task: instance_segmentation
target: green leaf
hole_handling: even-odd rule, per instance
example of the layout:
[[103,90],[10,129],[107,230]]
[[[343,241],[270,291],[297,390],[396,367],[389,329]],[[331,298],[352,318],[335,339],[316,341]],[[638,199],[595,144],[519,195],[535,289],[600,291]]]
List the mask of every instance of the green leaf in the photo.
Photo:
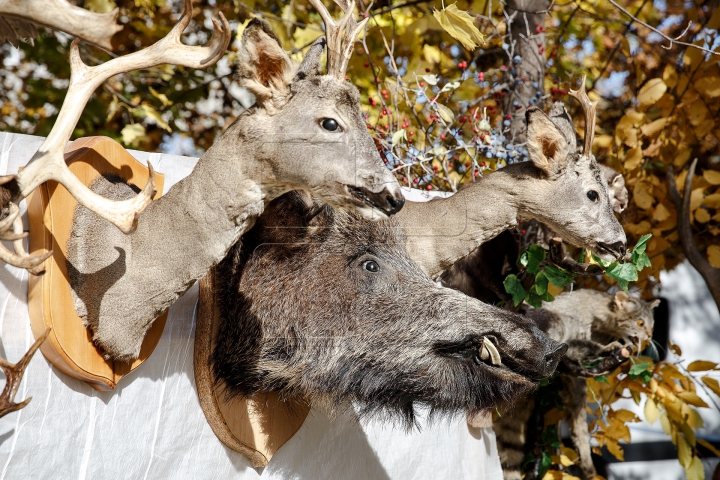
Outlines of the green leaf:
[[637,252],[641,253],[645,252],[646,246],[647,248],[647,243],[652,236],[652,234],[644,234],[638,241],[633,250],[633,252]]
[[549,302],[554,300],[554,298],[547,290],[547,281],[544,281],[545,289],[541,294],[537,284],[532,286],[529,290],[527,297],[525,300],[527,303],[535,308],[542,308],[542,302],[545,301]]
[[544,270],[536,274],[535,280],[535,284],[533,287],[538,295],[542,295],[548,292],[548,279],[546,276]]
[[520,257],[519,263],[526,268],[529,273],[536,274],[539,272],[540,263],[546,258],[546,252],[540,245],[531,245],[528,249],[523,252]]
[[652,234],[647,234],[642,236],[634,248],[632,252],[632,262],[635,266],[638,271],[641,271],[643,268],[652,266],[650,260],[646,252],[647,244],[648,240],[652,237]]
[[633,264],[627,263],[614,263],[606,270],[606,274],[610,277],[614,279],[623,290],[627,291],[629,282],[638,280],[638,270]]
[[652,366],[650,363],[646,362],[641,362],[635,364],[631,366],[628,373],[632,376],[637,376],[644,372],[649,370]]
[[606,376],[604,375],[600,375],[593,378],[598,382],[603,382],[609,384],[609,382]]
[[608,268],[613,262],[607,261],[604,260],[594,254],[591,254],[592,257],[594,261],[602,267],[604,268]]
[[511,274],[506,277],[503,284],[507,293],[511,294],[515,306],[517,306],[527,297],[527,293],[524,288],[522,284],[515,274]]
[[547,265],[544,270],[544,273],[550,283],[557,287],[562,288],[574,282],[575,276],[568,272],[556,267],[552,265]]

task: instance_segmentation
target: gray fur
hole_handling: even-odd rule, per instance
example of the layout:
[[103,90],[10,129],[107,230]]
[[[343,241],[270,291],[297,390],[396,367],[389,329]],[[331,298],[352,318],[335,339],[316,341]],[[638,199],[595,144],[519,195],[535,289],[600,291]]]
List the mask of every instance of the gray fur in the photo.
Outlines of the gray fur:
[[[524,317],[485,304],[435,284],[407,255],[404,234],[394,221],[370,222],[353,213],[332,210],[301,193],[289,193],[270,204],[254,226],[220,266],[217,278],[223,279],[220,325],[212,358],[216,378],[230,395],[249,395],[259,391],[278,391],[283,398],[303,398],[314,405],[324,405],[332,410],[345,409],[351,402],[359,407],[362,415],[389,415],[413,424],[415,405],[428,405],[436,414],[476,413],[514,400],[534,387],[536,378],[548,376],[555,368],[557,358],[563,355],[565,347],[549,339]],[[482,337],[488,337],[498,349],[504,366],[496,367],[478,358]],[[368,272],[366,262],[376,262],[378,272]]]
[[[621,225],[614,216],[608,193],[608,185],[594,157],[580,157],[569,137],[570,131],[565,127],[562,131],[556,126],[568,123],[558,108],[556,117],[548,117],[538,109],[528,109],[528,145],[531,161],[509,165],[473,183],[447,199],[438,199],[425,203],[409,203],[397,216],[408,237],[408,249],[411,256],[431,277],[435,278],[480,245],[507,229],[516,226],[520,220],[536,219],[552,228],[571,244],[588,249],[607,260],[618,258],[625,252],[626,237]],[[597,192],[597,200],[591,200],[587,194],[592,190]]]
[[[109,358],[123,361],[137,358],[145,333],[155,319],[197,280],[222,259],[244,232],[250,229],[268,202],[288,190],[303,189],[310,191],[335,207],[356,209],[370,218],[384,218],[402,205],[402,195],[395,179],[382,162],[361,116],[358,91],[349,83],[330,76],[313,76],[292,81],[296,68],[280,47],[266,23],[256,18],[245,29],[240,55],[240,75],[244,86],[257,95],[258,104],[244,112],[202,157],[192,173],[140,214],[137,230],[124,239],[118,239],[115,227],[98,219],[98,225],[81,227],[93,233],[76,239],[78,243],[67,260],[80,274],[72,278],[73,288],[87,308],[78,311],[93,333],[93,339]],[[84,272],[96,272],[115,262],[101,288],[79,288]],[[342,129],[332,132],[321,128],[322,119],[330,117],[337,120]],[[116,249],[121,243],[124,254],[120,259]]]
[[[658,301],[648,302],[634,297],[622,291],[614,295],[590,289],[582,289],[577,291],[563,293],[552,302],[544,302],[541,310],[529,309],[525,313],[554,340],[565,342],[570,346],[566,356],[577,363],[588,363],[604,354],[621,346],[615,339],[622,339],[628,344],[641,345],[651,339],[654,324],[653,311]],[[579,456],[578,464],[586,480],[592,479],[596,474],[592,461],[586,410],[587,396],[585,379],[566,375],[561,375],[564,389],[560,392],[571,432],[571,438]],[[498,448],[504,473],[504,480],[519,480],[521,462],[525,445],[525,430],[531,409],[531,403],[522,401],[498,420],[493,426],[498,439]]]

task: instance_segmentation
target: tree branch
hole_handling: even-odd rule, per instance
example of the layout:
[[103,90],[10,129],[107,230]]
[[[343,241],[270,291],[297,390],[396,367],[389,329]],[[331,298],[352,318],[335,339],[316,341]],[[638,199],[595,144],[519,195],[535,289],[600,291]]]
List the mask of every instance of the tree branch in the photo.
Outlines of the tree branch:
[[674,42],[680,45],[696,48],[704,52],[716,55],[720,55],[720,51],[715,51],[690,43],[679,41],[678,38],[682,37],[690,26],[690,24],[681,35],[676,38],[669,37],[669,36],[659,30],[640,20],[613,0],[608,0],[610,3],[626,15],[633,21],[651,30],[670,42],[669,46],[663,48],[667,49],[672,48]]
[[686,257],[703,278],[719,310],[720,308],[720,269],[714,268],[704,257],[695,244],[690,223],[690,204],[694,174],[698,161],[696,157],[691,164],[685,180],[683,196],[681,199],[676,183],[672,166],[668,167],[668,190],[677,212],[677,226],[681,244]]

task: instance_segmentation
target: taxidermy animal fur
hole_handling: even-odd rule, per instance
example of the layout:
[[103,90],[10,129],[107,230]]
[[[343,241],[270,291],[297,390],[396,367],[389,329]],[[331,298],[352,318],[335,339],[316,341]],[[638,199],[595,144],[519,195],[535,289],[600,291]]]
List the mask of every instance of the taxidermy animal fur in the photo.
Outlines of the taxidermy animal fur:
[[[590,289],[562,293],[552,302],[544,302],[542,310],[528,309],[525,313],[536,322],[539,327],[555,340],[565,342],[569,345],[567,358],[580,364],[587,364],[622,345],[615,338],[639,347],[651,338],[654,324],[653,310],[660,301],[646,302],[621,291],[614,295]],[[578,464],[584,478],[588,480],[594,477],[596,473],[591,457],[590,437],[585,407],[587,399],[585,378],[561,375],[564,387],[561,396],[571,432],[571,437],[579,456]],[[505,480],[521,480],[520,466],[525,453],[526,425],[532,410],[524,400],[503,415],[494,425]]]
[[77,272],[71,285],[76,295],[77,311],[93,334],[93,340],[108,358],[127,361],[137,358],[147,329],[178,297],[222,259],[272,199],[290,190],[304,189],[312,192],[333,206],[356,209],[369,218],[380,219],[397,212],[404,201],[396,180],[383,164],[368,132],[359,108],[358,90],[343,78],[320,74],[320,58],[326,49],[323,37],[311,46],[301,65],[295,65],[284,51],[267,23],[254,18],[245,29],[239,53],[241,83],[256,95],[257,104],[242,114],[201,158],[192,172],[140,214],[137,229],[122,240],[117,238],[116,227],[96,216],[83,215],[79,208],[73,227],[73,241],[68,247],[68,265]]
[[548,338],[528,319],[469,298],[459,292],[438,286],[408,257],[403,230],[394,221],[370,222],[353,213],[336,211],[303,193],[293,192],[272,201],[254,227],[217,268],[224,283],[220,302],[221,320],[212,357],[213,373],[228,395],[246,396],[261,391],[278,391],[283,398],[301,398],[336,412],[354,403],[363,415],[382,415],[401,420],[409,427],[414,423],[414,405],[427,405],[434,414],[477,413],[515,400],[535,387],[535,380],[552,374],[566,347]]
[[[517,264],[520,247],[514,230],[506,230],[494,238],[482,244],[466,257],[458,261],[442,274],[439,278],[443,285],[460,291],[472,297],[491,304],[496,304],[501,301],[509,301],[511,297],[504,289],[503,280],[510,274],[517,274],[519,270]],[[623,176],[611,168],[604,165],[599,164],[600,170],[606,179],[608,187],[608,196],[610,205],[615,213],[621,213],[627,206],[628,195]],[[547,240],[559,235],[548,227],[533,220],[529,224],[536,224],[538,235],[529,243],[538,243],[546,249],[550,248]]]
[[584,248],[609,261],[622,257],[626,250],[626,236],[610,205],[607,182],[593,155],[588,152],[578,153],[573,124],[563,104],[557,101],[547,115],[537,108],[529,108],[526,113],[529,161],[511,164],[484,177],[462,189],[452,196],[423,203],[408,203],[397,216],[397,221],[403,226],[408,237],[407,251],[426,273],[435,278],[481,245],[519,222],[534,219],[551,227],[569,243]]

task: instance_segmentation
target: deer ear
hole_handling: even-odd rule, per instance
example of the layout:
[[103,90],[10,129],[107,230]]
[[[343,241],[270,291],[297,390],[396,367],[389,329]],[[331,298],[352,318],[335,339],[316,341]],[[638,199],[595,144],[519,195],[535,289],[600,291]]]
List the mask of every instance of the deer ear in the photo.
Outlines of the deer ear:
[[550,119],[566,139],[568,145],[571,149],[576,147],[577,141],[572,121],[563,103],[561,102],[555,102],[552,106],[549,115]]
[[529,155],[530,159],[536,167],[543,171],[547,175],[552,177],[559,173],[565,167],[568,154],[571,151],[566,138],[546,114],[537,108],[531,108],[526,111],[527,126],[527,139]]
[[292,81],[301,80],[310,76],[321,75],[320,62],[322,56],[326,48],[326,39],[324,36],[319,38],[313,43],[304,57],[295,77]]
[[276,106],[287,98],[290,93],[289,86],[294,75],[295,67],[291,59],[283,50],[277,37],[271,29],[269,24],[263,20],[256,18],[248,23],[243,33],[241,45],[239,51],[239,62],[238,69],[242,85],[255,95],[258,103],[262,106],[266,106],[272,101]]

